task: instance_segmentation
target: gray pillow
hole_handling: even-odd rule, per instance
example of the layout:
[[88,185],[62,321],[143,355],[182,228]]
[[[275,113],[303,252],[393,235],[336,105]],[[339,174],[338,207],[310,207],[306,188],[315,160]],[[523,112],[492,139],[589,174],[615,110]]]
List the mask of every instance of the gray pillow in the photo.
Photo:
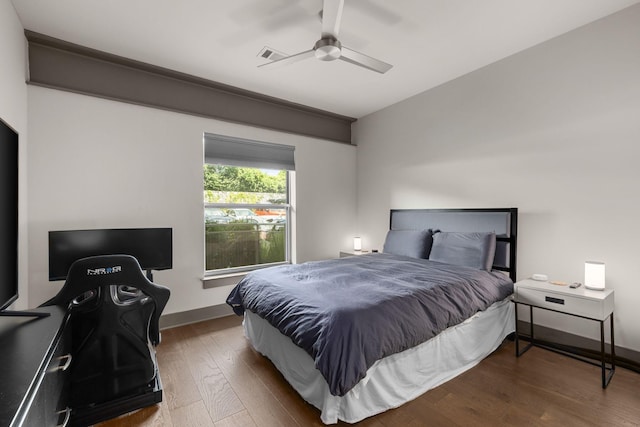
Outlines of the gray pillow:
[[433,242],[431,230],[389,230],[387,234],[383,248],[383,252],[386,253],[417,258],[427,259]]
[[455,265],[460,265],[491,271],[495,253],[496,241],[495,233],[463,232],[438,232],[433,235],[433,245],[429,257],[430,260],[442,262]]

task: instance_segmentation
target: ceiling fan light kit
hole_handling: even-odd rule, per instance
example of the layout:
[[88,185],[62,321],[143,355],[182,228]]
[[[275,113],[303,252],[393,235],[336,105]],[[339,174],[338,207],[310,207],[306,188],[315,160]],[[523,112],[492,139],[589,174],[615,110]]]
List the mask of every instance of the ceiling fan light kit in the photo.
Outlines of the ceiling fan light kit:
[[[317,41],[312,49],[295,54],[283,57],[264,64],[259,65],[258,67],[273,67],[277,65],[281,65],[290,64],[314,56],[318,59],[324,61],[333,61],[339,59],[352,64],[383,74],[392,68],[392,65],[343,46],[338,39],[338,36],[344,1],[345,0],[324,0],[322,14],[322,29],[321,38]],[[266,57],[263,54],[258,56]]]

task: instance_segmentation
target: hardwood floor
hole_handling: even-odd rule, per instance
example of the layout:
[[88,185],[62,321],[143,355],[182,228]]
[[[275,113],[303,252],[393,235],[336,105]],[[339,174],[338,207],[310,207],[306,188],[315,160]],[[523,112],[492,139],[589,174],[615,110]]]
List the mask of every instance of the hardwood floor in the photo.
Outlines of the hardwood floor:
[[[519,359],[514,356],[514,343],[508,341],[476,367],[400,407],[360,422],[358,426],[384,427],[399,426],[494,426],[506,425],[556,426],[640,426],[640,374],[618,368],[608,388],[601,389],[599,368],[543,349],[533,348]],[[165,398],[161,404],[102,423],[100,427],[133,426],[171,426],[178,427],[201,426],[230,427],[243,426],[321,426],[319,411],[302,400],[267,359],[255,352],[244,338],[240,318],[233,316],[170,329],[163,331],[163,340],[157,351]]]

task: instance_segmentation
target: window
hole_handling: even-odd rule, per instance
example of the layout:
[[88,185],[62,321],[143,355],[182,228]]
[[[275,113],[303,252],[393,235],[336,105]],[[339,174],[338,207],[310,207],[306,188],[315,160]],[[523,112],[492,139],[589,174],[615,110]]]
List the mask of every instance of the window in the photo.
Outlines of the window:
[[204,190],[205,267],[207,275],[244,271],[271,265],[291,262],[289,185],[293,168],[293,147],[279,145],[206,134],[205,139]]

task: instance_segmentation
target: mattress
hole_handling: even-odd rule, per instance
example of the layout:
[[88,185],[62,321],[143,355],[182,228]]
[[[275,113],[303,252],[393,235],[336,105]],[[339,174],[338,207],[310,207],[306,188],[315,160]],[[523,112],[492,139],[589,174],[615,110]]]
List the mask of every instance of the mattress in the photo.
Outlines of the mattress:
[[247,309],[262,317],[310,355],[328,383],[333,395],[342,396],[366,376],[367,370],[378,360],[422,343],[448,328],[463,321],[513,293],[513,282],[502,273],[485,271],[475,268],[388,254],[371,254],[362,256],[311,262],[270,268],[252,272],[243,278],[231,292],[227,300],[238,314]]
[[515,331],[514,309],[509,297],[493,304],[483,311],[478,312],[463,322],[446,329],[436,336],[414,347],[378,360],[368,369],[365,377],[343,396],[332,395],[325,379],[315,367],[311,356],[262,318],[249,310],[245,311],[243,324],[245,333],[253,348],[271,360],[276,367],[301,397],[321,411],[320,419],[326,424],[335,424],[340,420],[353,423],[403,404],[472,368],[497,348],[507,335]]

